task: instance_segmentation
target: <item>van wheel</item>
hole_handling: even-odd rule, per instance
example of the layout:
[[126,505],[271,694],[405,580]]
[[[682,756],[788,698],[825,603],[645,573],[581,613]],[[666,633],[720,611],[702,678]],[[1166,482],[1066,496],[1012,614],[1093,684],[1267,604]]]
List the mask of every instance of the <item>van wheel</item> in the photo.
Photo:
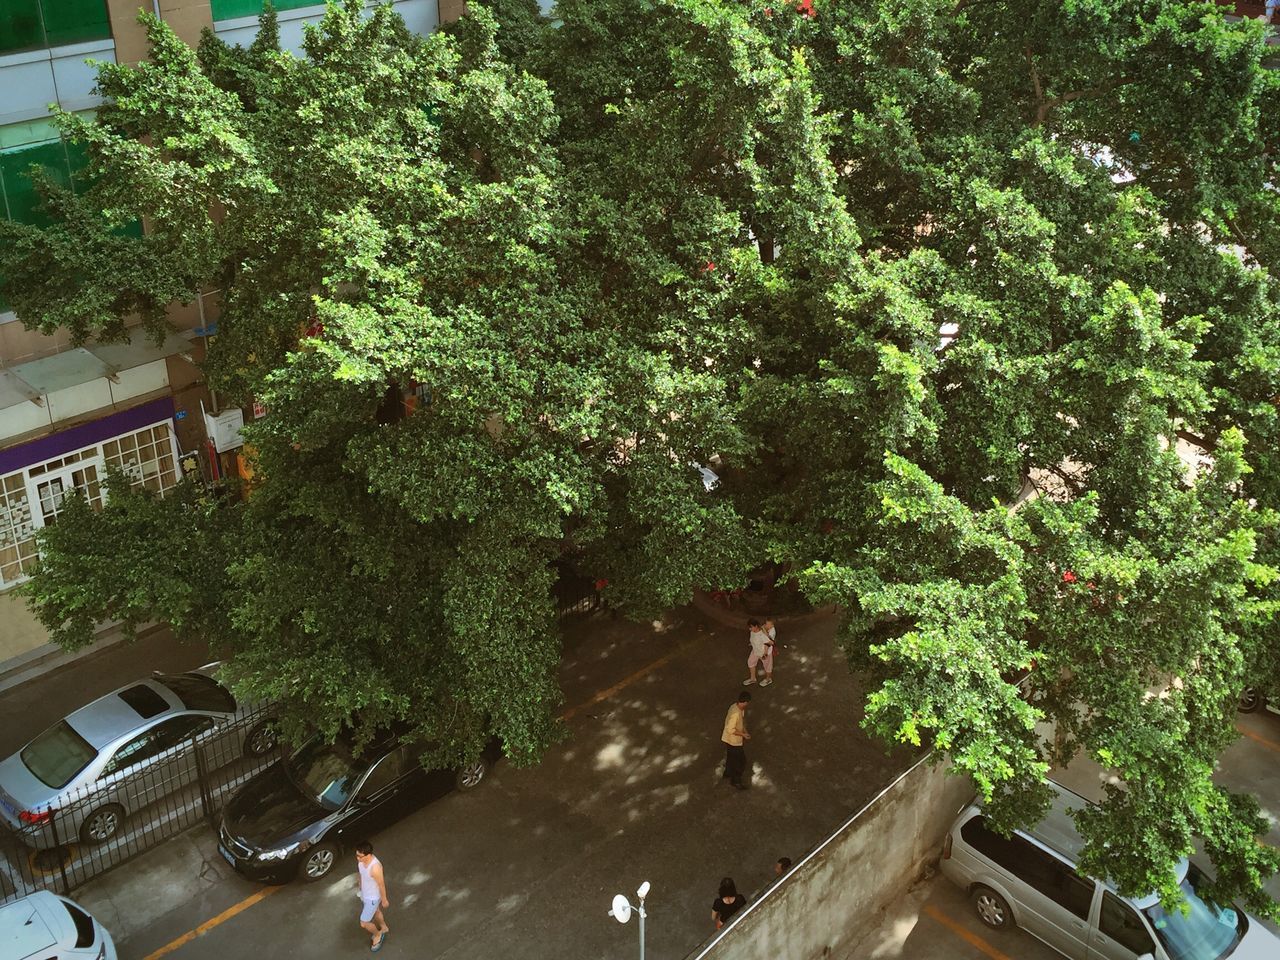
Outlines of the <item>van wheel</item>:
[[999,894],[987,887],[979,885],[972,892],[971,899],[978,917],[985,925],[993,929],[1006,929],[1015,925],[1010,907],[1005,899]]

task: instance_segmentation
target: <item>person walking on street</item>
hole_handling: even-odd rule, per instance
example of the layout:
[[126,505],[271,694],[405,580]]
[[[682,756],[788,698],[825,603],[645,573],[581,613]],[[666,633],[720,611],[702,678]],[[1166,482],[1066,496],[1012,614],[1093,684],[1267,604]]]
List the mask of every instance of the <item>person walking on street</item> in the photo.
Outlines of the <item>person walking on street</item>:
[[749,622],[749,639],[751,650],[747,663],[749,674],[743,686],[757,683],[757,665],[763,665],[765,676],[760,682],[761,687],[771,685],[776,639],[776,630],[771,620],[763,622],[753,617]]
[[750,736],[746,729],[745,714],[752,695],[744,690],[738,695],[737,702],[729,708],[723,728],[722,741],[726,746],[726,756],[724,776],[735,788],[743,790],[748,788],[741,780],[746,769],[746,759],[744,743]]
[[718,932],[747,902],[747,898],[738,892],[732,878],[726,877],[720,882],[718,895],[713,904],[712,919]]
[[372,844],[366,840],[356,844],[355,855],[357,860],[359,893],[362,903],[360,926],[372,936],[371,951],[376,952],[381,950],[389,930],[382,911],[389,906],[382,863],[373,854]]

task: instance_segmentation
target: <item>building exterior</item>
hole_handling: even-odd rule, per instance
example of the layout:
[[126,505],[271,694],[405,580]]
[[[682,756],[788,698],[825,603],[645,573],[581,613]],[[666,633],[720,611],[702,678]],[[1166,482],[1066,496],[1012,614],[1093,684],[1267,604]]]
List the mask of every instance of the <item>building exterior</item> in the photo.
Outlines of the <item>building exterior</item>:
[[[65,496],[73,489],[100,503],[104,470],[113,465],[161,496],[181,479],[180,463],[210,445],[203,412],[216,412],[196,366],[217,316],[217,291],[203,291],[192,305],[173,304],[168,313],[173,332],[158,346],[138,332],[126,343],[71,345],[64,332],[49,337],[27,329],[0,299],[0,680],[33,670],[57,656],[46,633],[13,590],[27,578],[36,553],[36,532],[55,521]],[[32,164],[40,164],[73,189],[85,159],[76,145],[61,140],[49,116],[50,103],[72,112],[92,112],[99,102],[94,92],[96,69],[85,60],[135,64],[147,56],[146,32],[136,19],[142,10],[158,15],[186,42],[195,45],[206,27],[228,43],[247,45],[255,38],[263,0],[3,0],[0,4],[0,216],[22,222],[45,222],[28,172]],[[394,0],[410,29],[425,34],[463,14],[464,0]],[[325,5],[304,0],[275,0],[283,47],[300,51],[303,24],[321,17]]]

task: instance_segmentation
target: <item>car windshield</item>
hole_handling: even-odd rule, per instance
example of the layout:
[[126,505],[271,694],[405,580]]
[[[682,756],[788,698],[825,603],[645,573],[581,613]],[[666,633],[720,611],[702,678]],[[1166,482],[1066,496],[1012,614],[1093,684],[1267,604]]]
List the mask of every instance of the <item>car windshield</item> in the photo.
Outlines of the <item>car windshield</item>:
[[336,810],[344,805],[365,769],[365,765],[356,763],[349,750],[343,743],[327,744],[315,737],[287,759],[286,768],[295,785],[327,810]]
[[1145,909],[1145,913],[1171,960],[1217,960],[1233,951],[1247,930],[1248,922],[1245,914],[1230,907],[1225,907],[1199,895],[1199,889],[1205,885],[1206,877],[1193,865],[1189,865],[1187,874],[1180,886],[1185,899],[1185,914],[1180,907],[1168,912],[1158,903]]
[[64,720],[47,730],[25,747],[20,754],[21,760],[32,774],[44,784],[53,788],[63,788],[94,759],[98,753]]
[[181,675],[161,675],[154,678],[177,696],[188,710],[233,713],[236,708],[235,700],[227,690],[214,680],[201,674],[185,674]]

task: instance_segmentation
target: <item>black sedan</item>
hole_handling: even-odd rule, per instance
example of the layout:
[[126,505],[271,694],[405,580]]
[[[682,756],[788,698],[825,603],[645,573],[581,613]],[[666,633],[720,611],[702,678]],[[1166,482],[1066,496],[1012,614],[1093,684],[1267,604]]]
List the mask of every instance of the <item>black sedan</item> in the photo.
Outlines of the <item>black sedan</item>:
[[482,757],[458,770],[425,770],[418,761],[424,749],[391,736],[364,748],[358,755],[344,738],[328,745],[317,737],[248,780],[226,803],[218,835],[218,851],[242,876],[259,882],[284,883],[299,875],[308,882],[327,876],[341,852],[422,805],[456,789],[469,790],[479,785],[501,752],[494,743]]

